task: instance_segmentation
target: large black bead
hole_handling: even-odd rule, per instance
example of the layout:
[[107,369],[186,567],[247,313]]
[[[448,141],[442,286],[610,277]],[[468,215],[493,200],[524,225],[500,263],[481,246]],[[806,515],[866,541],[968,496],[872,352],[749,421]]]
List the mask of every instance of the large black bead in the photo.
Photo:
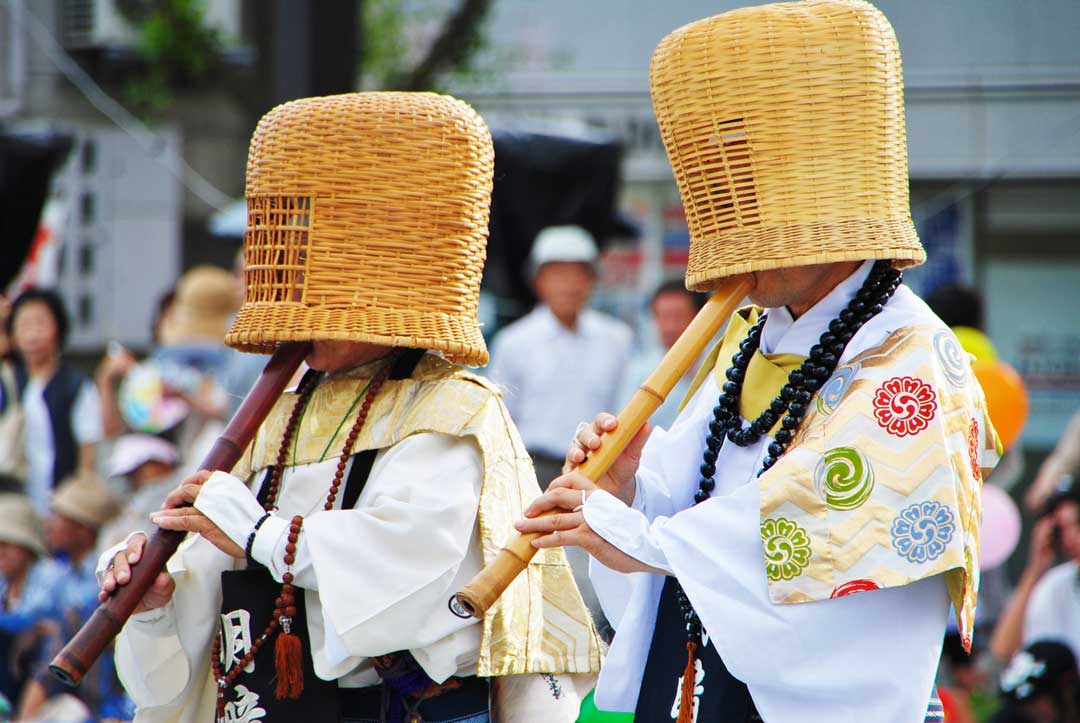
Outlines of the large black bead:
[[732,358],[731,362],[734,367],[741,368],[745,368],[747,359],[745,354],[741,352],[737,352]]
[[701,503],[709,498],[709,493],[699,489],[694,495],[694,499],[696,503]]
[[715,420],[709,423],[710,439],[712,439],[716,436],[722,435],[726,429],[726,424],[722,421]]
[[816,367],[814,371],[814,375],[817,379],[822,380],[828,379],[828,378],[832,373],[832,367],[823,365],[821,365]]
[[847,324],[840,319],[833,319],[829,325],[829,331],[834,334],[838,335],[847,328]]
[[715,481],[711,478],[707,479],[702,479],[699,483],[699,488],[708,492],[711,492],[715,487]]
[[781,423],[783,429],[790,430],[794,430],[800,425],[800,421],[797,417],[790,415],[784,417]]
[[822,381],[817,378],[809,378],[803,383],[803,388],[811,392],[813,392],[820,388]]
[[744,372],[742,369],[735,367],[731,367],[726,372],[727,379],[733,382],[741,384],[744,378]]
[[710,478],[714,476],[716,469],[714,464],[708,463],[703,463],[699,468],[700,474],[705,478]]
[[837,337],[841,342],[846,344],[851,339],[854,334],[851,330],[845,327],[843,331],[837,333]]
[[795,417],[800,418],[805,414],[806,410],[806,405],[796,402],[792,402],[789,406],[789,411],[790,415]]
[[776,458],[771,456],[766,456],[762,462],[763,467],[763,471],[769,468],[775,464]]
[[861,301],[856,298],[849,304],[848,308],[857,313],[862,312],[866,307],[865,303]]
[[856,318],[856,316],[854,312],[848,309],[845,309],[839,314],[839,318],[845,323],[850,325]]
[[797,391],[795,397],[795,401],[800,404],[805,405],[809,403],[812,396],[811,392],[804,389]]
[[718,454],[718,450],[706,448],[705,452],[703,454],[703,458],[704,462],[710,464],[710,465],[715,464]]
[[818,356],[824,352],[824,347],[820,343],[812,346],[809,351],[808,356],[814,358]]
[[826,332],[820,337],[819,341],[822,346],[827,349],[837,342],[834,333]]
[[795,387],[801,386],[803,383],[805,378],[805,374],[801,371],[795,370],[790,373],[788,379],[788,384],[789,384]]
[[777,416],[782,415],[786,411],[787,405],[784,400],[778,397],[771,402],[770,408]]
[[782,400],[786,402],[789,402],[794,399],[795,390],[791,385],[786,385],[781,388],[780,395],[779,395]]
[[763,432],[767,431],[773,427],[779,418],[779,415],[770,410],[765,410],[759,418]]
[[722,445],[723,437],[726,427],[722,427],[714,432],[713,427],[714,422],[709,424],[711,434],[706,437],[706,445],[709,450],[716,453]]
[[820,355],[819,360],[820,364],[830,367],[834,366],[837,362],[837,356],[831,352],[827,352]]
[[768,449],[769,455],[774,457],[778,457],[782,456],[785,450],[785,445],[779,443],[774,441],[769,445]]
[[791,431],[787,429],[781,429],[776,432],[775,437],[776,441],[782,444],[786,445],[790,443],[793,437],[793,435]]
[[728,381],[724,383],[722,388],[725,395],[734,397],[738,395],[740,390],[740,385],[732,381]]

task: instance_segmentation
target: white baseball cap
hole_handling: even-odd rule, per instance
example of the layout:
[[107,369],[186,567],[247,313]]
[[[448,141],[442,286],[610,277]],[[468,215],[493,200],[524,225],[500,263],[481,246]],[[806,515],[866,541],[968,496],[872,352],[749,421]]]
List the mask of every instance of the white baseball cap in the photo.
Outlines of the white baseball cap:
[[551,262],[578,262],[593,265],[598,257],[597,247],[591,235],[580,226],[572,225],[546,227],[538,234],[533,244],[530,256],[530,268],[533,276],[543,264]]
[[113,477],[123,476],[129,474],[145,463],[151,461],[157,461],[171,465],[177,462],[177,452],[175,446],[161,438],[145,434],[129,434],[121,437],[115,442],[108,464],[108,476]]

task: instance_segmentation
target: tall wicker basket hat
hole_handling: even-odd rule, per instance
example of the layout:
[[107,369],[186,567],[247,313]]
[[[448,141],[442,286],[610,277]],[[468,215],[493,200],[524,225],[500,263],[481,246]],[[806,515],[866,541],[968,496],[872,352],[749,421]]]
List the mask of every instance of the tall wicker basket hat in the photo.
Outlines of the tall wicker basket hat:
[[441,351],[450,360],[474,366],[486,364],[488,355],[477,317],[479,288],[485,256],[493,169],[493,147],[488,129],[476,111],[457,99],[436,94],[376,92],[301,99],[274,108],[261,119],[251,140],[247,171],[248,223],[245,236],[245,299],[225,342],[241,350],[270,353],[279,342],[309,340],[347,340]]
[[686,282],[691,289],[710,290],[725,276],[753,271],[858,259],[893,259],[900,268],[926,260],[910,216],[901,65],[897,39],[888,21],[876,8],[860,0],[806,0],[738,9],[686,25],[667,36],[653,54],[650,84],[656,116],[685,208],[691,240]]

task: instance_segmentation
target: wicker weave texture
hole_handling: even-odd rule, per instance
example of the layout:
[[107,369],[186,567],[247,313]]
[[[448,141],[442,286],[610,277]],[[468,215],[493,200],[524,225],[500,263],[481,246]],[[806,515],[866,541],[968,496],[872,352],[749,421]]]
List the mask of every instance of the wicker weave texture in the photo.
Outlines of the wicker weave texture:
[[705,291],[723,277],[751,271],[837,261],[878,258],[895,259],[900,267],[920,263],[926,258],[910,217],[901,64],[896,36],[884,15],[862,0],[809,0],[738,9],[686,25],[667,36],[654,51],[651,72],[652,96],[660,130],[685,207],[691,240],[687,285]]
[[377,92],[301,99],[278,106],[260,120],[250,144],[247,172],[248,225],[245,236],[245,301],[225,342],[244,351],[271,352],[278,342],[335,339],[439,350],[453,361],[478,366],[488,359],[477,316],[479,289],[485,257],[494,154],[489,132],[480,116],[464,102],[438,94]]

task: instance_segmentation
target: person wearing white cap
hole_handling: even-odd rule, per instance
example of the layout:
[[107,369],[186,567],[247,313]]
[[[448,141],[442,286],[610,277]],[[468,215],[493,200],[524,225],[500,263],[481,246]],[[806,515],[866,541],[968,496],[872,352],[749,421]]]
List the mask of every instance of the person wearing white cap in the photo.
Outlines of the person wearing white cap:
[[[32,630],[37,622],[57,616],[57,594],[64,582],[64,570],[47,556],[44,528],[27,497],[19,494],[2,494],[0,498],[0,694],[12,701],[17,700],[27,677],[27,669],[35,660],[37,646],[16,646],[16,637]],[[19,660],[13,660],[17,647]]]
[[104,526],[98,535],[99,553],[124,540],[131,532],[140,531],[151,534],[155,526],[149,521],[149,515],[160,508],[168,494],[179,481],[177,466],[178,456],[175,446],[164,439],[146,434],[128,434],[116,440],[109,459],[107,473],[110,478],[124,478],[130,491],[125,504],[119,514]]
[[586,307],[594,283],[597,249],[590,234],[579,226],[552,226],[541,231],[534,242],[530,257],[530,269],[534,289],[541,302],[526,316],[502,329],[493,340],[492,359],[486,374],[504,388],[506,403],[534,462],[541,488],[561,473],[566,441],[580,419],[592,418],[598,410],[617,407],[616,391],[634,338],[628,324]]

